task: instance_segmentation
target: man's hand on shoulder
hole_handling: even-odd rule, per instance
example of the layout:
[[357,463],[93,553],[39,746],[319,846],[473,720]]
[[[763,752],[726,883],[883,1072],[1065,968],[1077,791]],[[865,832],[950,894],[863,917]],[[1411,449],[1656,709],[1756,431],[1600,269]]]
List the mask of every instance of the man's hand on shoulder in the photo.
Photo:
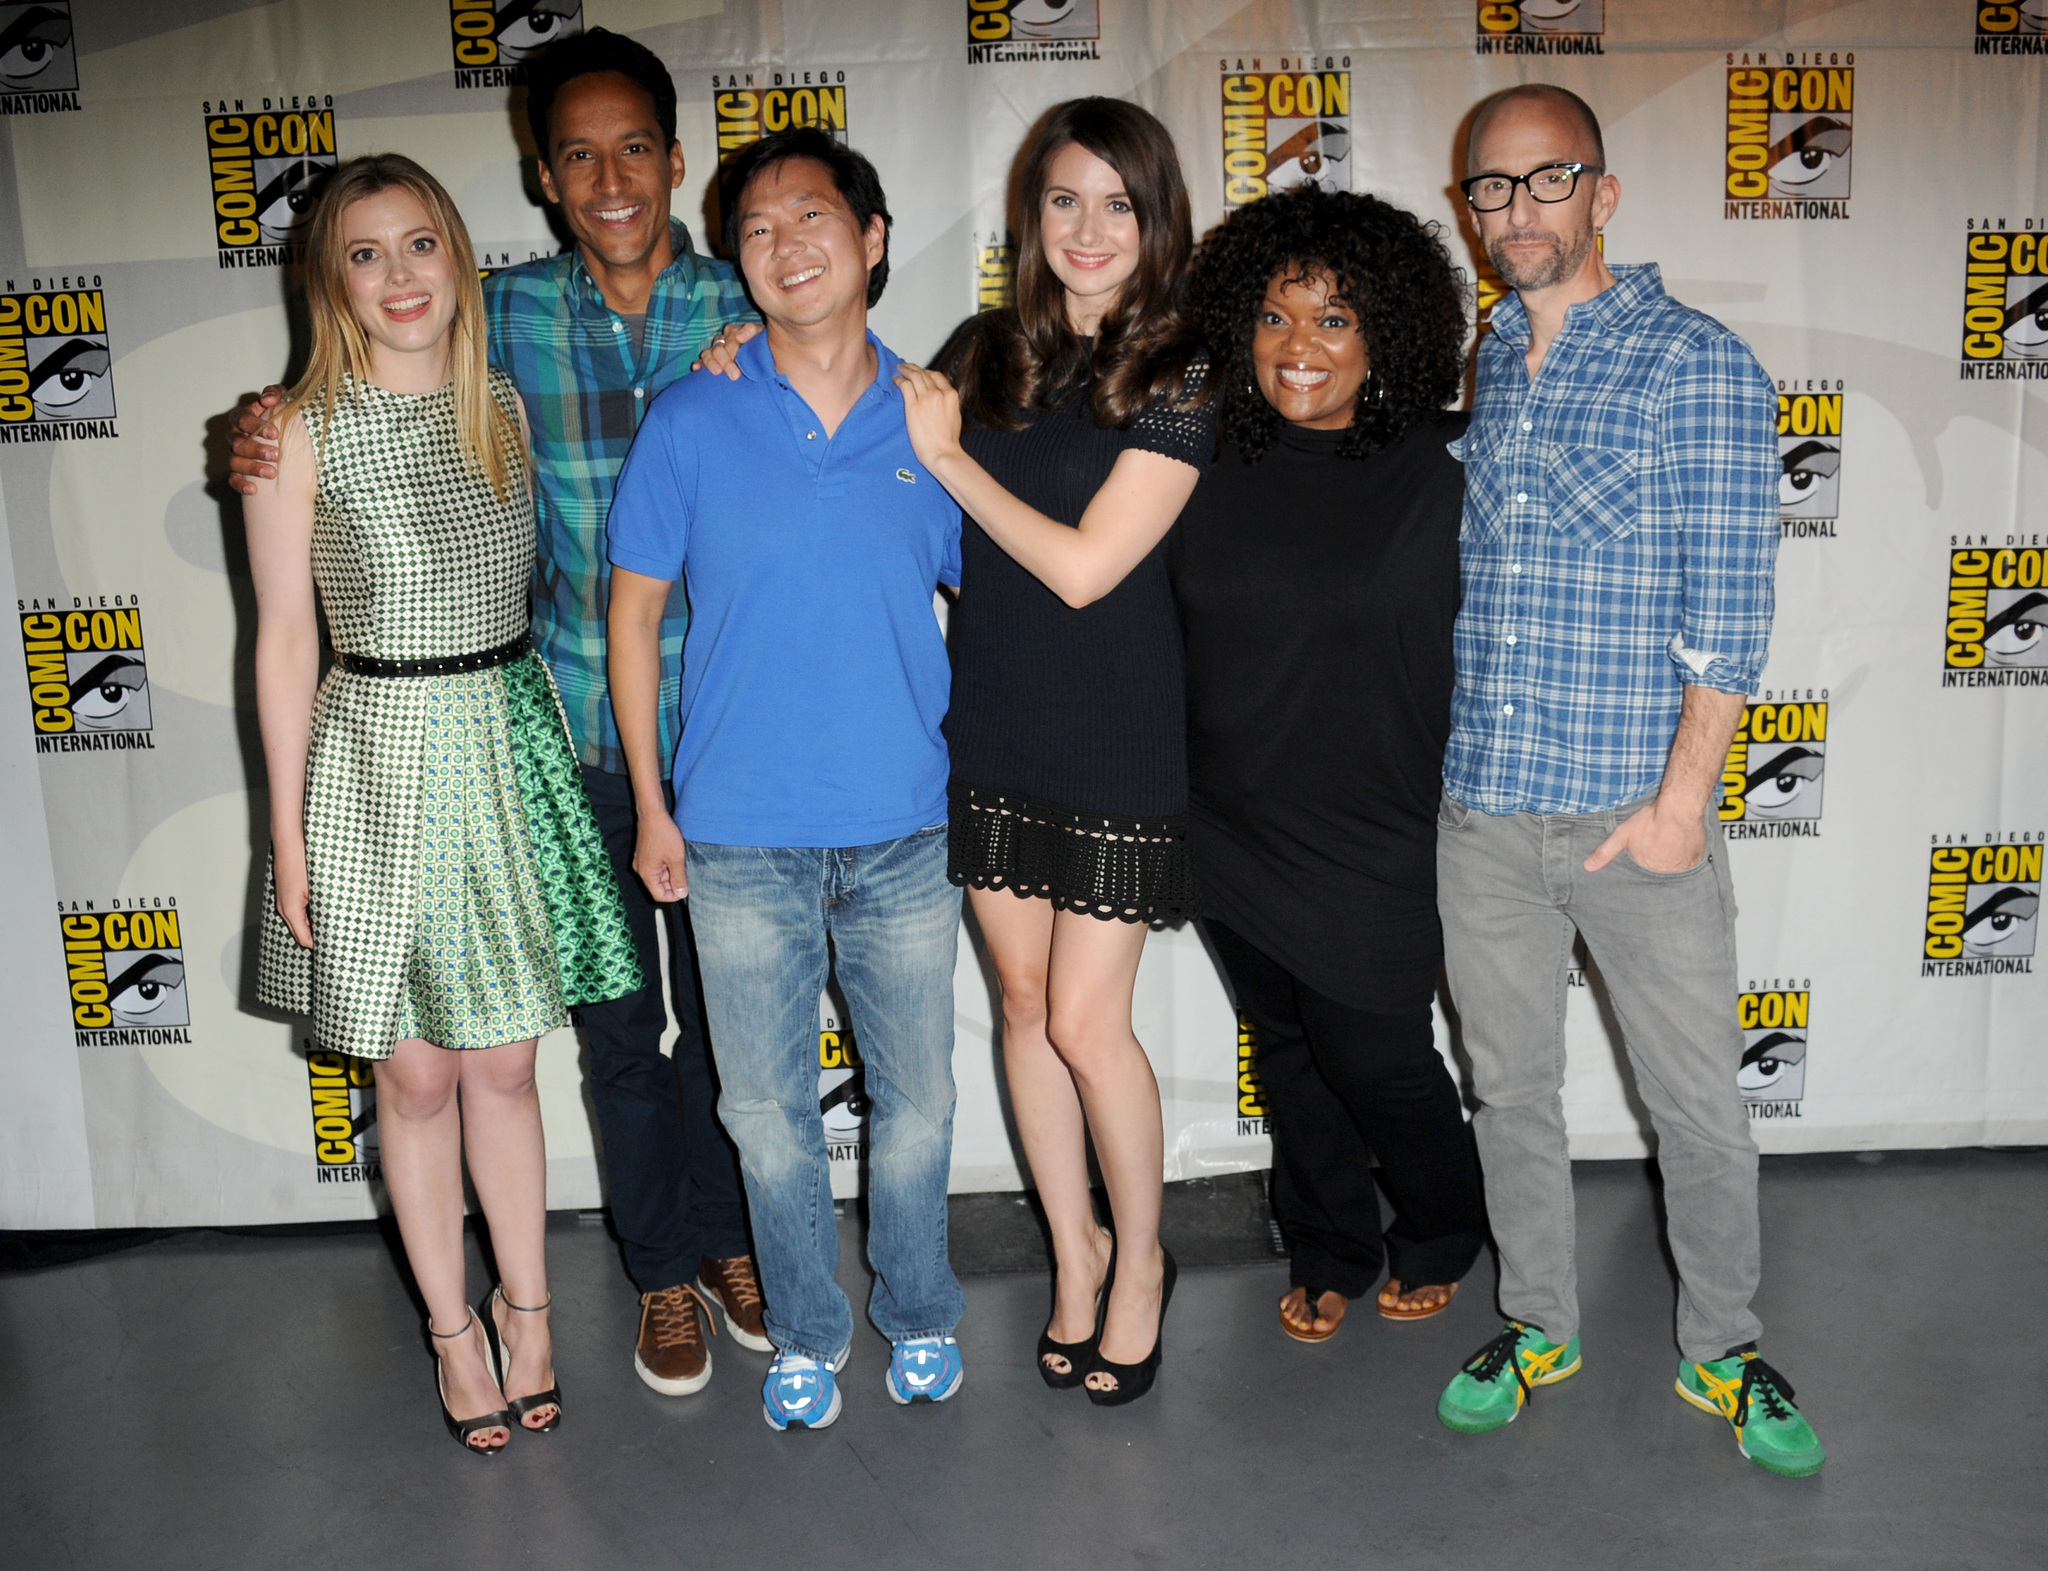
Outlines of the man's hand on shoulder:
[[763,330],[760,323],[744,322],[724,325],[704,347],[698,360],[692,363],[692,371],[709,371],[735,381],[740,379],[742,374],[737,362],[737,350]]
[[1682,873],[1700,866],[1704,859],[1706,834],[1703,811],[1665,810],[1661,800],[1623,820],[1584,863],[1586,870],[1597,873],[1625,849],[1638,867],[1653,873]]
[[238,408],[230,418],[232,436],[228,483],[244,496],[255,494],[257,481],[276,479],[279,453],[279,432],[272,413],[286,398],[286,389],[272,383],[256,397]]

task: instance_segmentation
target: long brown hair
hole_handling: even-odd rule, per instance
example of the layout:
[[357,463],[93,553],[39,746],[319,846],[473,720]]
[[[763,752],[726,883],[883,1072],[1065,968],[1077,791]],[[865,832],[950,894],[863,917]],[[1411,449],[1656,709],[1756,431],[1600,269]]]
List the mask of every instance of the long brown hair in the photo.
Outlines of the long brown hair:
[[[1190,204],[1172,135],[1156,117],[1131,102],[1103,97],[1086,97],[1056,104],[1038,121],[1019,156],[1011,191],[1012,229],[1018,235],[1016,306],[983,316],[968,335],[955,367],[967,419],[995,429],[1018,429],[1021,411],[1051,407],[1094,373],[1091,407],[1098,426],[1128,425],[1149,403],[1181,395],[1197,343],[1182,304],[1193,244]],[[1122,180],[1139,227],[1140,245],[1137,268],[1098,327],[1092,353],[1068,322],[1064,287],[1045,257],[1040,214],[1053,160],[1069,145],[1079,145],[1111,166]]]
[[514,420],[490,393],[487,357],[487,326],[473,247],[463,219],[444,187],[426,169],[402,155],[387,153],[354,158],[342,164],[325,187],[310,222],[305,253],[306,300],[312,327],[312,347],[307,367],[288,397],[293,406],[319,402],[326,424],[341,396],[352,396],[346,378],[367,382],[371,364],[370,342],[354,311],[347,287],[345,212],[353,202],[399,188],[417,198],[446,248],[455,274],[456,304],[451,326],[450,368],[459,441],[467,466],[484,476],[501,502],[509,499],[512,469],[525,466],[525,447]]

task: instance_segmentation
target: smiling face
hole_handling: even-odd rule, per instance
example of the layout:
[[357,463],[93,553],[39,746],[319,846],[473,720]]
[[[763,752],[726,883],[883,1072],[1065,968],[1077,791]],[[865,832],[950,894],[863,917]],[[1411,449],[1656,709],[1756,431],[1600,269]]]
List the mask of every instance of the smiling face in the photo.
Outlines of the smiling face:
[[884,257],[886,225],[878,213],[863,232],[827,166],[812,158],[790,157],[765,168],[751,178],[739,196],[739,264],[755,303],[772,327],[800,330],[865,314],[870,272]]
[[[1517,186],[1507,208],[1472,214],[1483,247],[1501,278],[1517,291],[1541,291],[1572,280],[1589,262],[1599,233],[1618,207],[1619,185],[1610,174],[1595,177],[1590,169],[1579,176],[1571,196],[1558,203],[1537,203],[1524,186]],[[1470,173],[1522,176],[1543,167],[1566,162],[1598,163],[1600,154],[1583,127],[1565,108],[1539,97],[1519,97],[1499,106],[1485,121],[1469,152]]]
[[341,217],[345,274],[352,310],[370,341],[374,360],[383,354],[412,355],[445,350],[445,341],[458,304],[457,281],[445,242],[416,195],[395,186],[350,203]]
[[576,76],[563,86],[549,110],[549,147],[538,171],[544,196],[558,206],[575,239],[611,268],[632,269],[642,265],[667,238],[671,192],[681,185],[686,171],[681,148],[663,138],[652,96],[629,78],[613,71]]
[[1329,274],[1318,269],[1294,278],[1284,271],[1270,280],[1252,332],[1252,356],[1258,385],[1267,402],[1289,422],[1312,430],[1344,429],[1352,423],[1357,400],[1368,373],[1371,359],[1354,310],[1333,294],[1336,284]]
[[1139,267],[1141,248],[1140,224],[1123,180],[1112,165],[1077,143],[1069,143],[1051,158],[1039,207],[1040,241],[1048,264],[1067,292],[1068,314],[1077,331],[1091,333]]

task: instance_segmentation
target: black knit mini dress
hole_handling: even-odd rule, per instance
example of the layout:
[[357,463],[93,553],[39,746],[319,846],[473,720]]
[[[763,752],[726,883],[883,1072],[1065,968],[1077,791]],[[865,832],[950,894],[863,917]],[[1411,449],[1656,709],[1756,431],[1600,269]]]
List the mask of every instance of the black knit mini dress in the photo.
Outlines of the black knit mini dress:
[[[1187,841],[1188,787],[1183,646],[1162,542],[1109,594],[1081,610],[1069,607],[968,518],[962,533],[962,596],[952,618],[953,688],[945,730],[950,750],[949,876],[955,884],[1050,899],[1057,908],[1128,922],[1172,921],[1197,915],[1201,900]],[[1046,516],[1074,528],[1124,450],[1148,450],[1205,470],[1216,445],[1213,413],[1163,400],[1143,410],[1126,429],[1096,426],[1085,384],[1053,408],[1026,412],[1020,431],[968,428],[962,444],[999,484]]]

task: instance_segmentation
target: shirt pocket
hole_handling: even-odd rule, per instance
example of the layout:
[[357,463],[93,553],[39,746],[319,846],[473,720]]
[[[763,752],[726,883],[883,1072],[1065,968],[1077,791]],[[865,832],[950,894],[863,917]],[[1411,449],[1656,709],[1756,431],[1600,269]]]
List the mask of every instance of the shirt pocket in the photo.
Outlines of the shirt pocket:
[[1461,542],[1468,545],[1494,538],[1503,532],[1506,519],[1507,458],[1504,450],[1508,443],[1505,433],[1476,424],[1461,437],[1446,445],[1448,452],[1464,466],[1465,486],[1460,535]]
[[1634,449],[1576,444],[1559,444],[1546,466],[1547,514],[1552,528],[1586,549],[1597,549],[1631,534],[1637,526],[1640,456]]

